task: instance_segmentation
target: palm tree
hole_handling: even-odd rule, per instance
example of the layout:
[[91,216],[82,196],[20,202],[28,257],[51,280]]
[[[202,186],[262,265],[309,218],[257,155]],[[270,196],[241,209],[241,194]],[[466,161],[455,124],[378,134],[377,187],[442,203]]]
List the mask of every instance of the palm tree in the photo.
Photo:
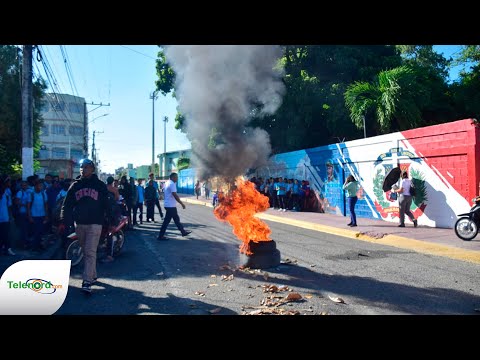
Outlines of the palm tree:
[[380,133],[385,133],[394,130],[405,130],[417,126],[421,118],[421,113],[416,103],[415,98],[416,83],[413,70],[405,66],[401,66],[393,69],[380,72],[377,77],[374,83],[364,82],[356,82],[350,85],[344,94],[345,103],[350,112],[350,117],[357,128],[363,128],[364,117],[374,117],[376,126]]

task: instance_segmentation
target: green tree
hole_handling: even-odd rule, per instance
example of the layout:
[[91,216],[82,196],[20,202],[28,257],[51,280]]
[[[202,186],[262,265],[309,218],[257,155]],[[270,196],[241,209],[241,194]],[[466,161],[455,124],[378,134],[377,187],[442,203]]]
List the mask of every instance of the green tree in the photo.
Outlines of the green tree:
[[364,117],[366,126],[374,119],[374,126],[376,134],[399,130],[405,130],[417,126],[421,119],[421,113],[415,101],[414,80],[414,74],[413,70],[406,66],[403,66],[389,70],[380,72],[375,82],[356,82],[350,85],[345,93],[345,103],[350,112],[351,119],[357,128],[363,128]]
[[[0,151],[0,172],[13,173],[18,173],[22,159],[22,123],[21,100],[21,68],[22,58],[21,53],[17,47],[9,45],[0,45]],[[39,78],[33,82],[33,124],[34,156],[38,154],[40,147],[39,135],[42,122],[40,111],[45,94],[46,85],[43,79]],[[34,164],[38,170],[38,161]]]
[[447,59],[441,54],[435,52],[432,45],[397,45],[397,48],[400,52],[403,64],[411,68],[415,72],[416,96],[416,101],[421,113],[422,122],[418,125],[425,126],[446,122],[456,119],[453,99],[448,82],[448,71],[453,59]]
[[284,47],[284,55],[281,62],[285,70],[284,80],[287,90],[281,106],[274,115],[264,118],[254,118],[252,123],[266,130],[270,135],[272,146],[274,153],[313,147],[336,142],[338,138],[354,139],[362,136],[363,132],[356,128],[350,119],[350,114],[345,105],[344,94],[349,84],[355,81],[371,81],[379,71],[401,65],[401,58],[394,46],[375,45],[371,46],[304,45],[290,45]]
[[184,157],[182,157],[178,159],[177,166],[177,170],[180,171],[184,169],[186,169],[190,167],[190,158]]
[[460,65],[464,65],[464,69],[460,73],[459,81],[453,84],[451,89],[455,102],[455,108],[460,118],[480,118],[480,45],[469,45],[463,46],[462,50],[455,60],[455,64]]

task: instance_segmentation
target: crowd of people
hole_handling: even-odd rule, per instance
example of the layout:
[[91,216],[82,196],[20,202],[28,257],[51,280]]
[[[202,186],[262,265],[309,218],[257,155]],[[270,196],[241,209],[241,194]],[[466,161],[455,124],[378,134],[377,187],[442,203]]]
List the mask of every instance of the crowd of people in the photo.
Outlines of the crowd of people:
[[315,206],[316,198],[314,193],[310,187],[309,181],[306,180],[290,179],[280,177],[276,178],[271,177],[267,179],[253,177],[249,180],[254,183],[256,190],[263,194],[269,198],[270,207],[279,211],[313,211]]

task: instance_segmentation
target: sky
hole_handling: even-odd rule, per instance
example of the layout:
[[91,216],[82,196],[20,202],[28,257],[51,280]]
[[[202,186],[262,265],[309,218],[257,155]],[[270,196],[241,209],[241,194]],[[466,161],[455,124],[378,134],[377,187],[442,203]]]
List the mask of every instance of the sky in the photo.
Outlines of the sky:
[[[83,97],[87,103],[111,104],[97,108],[93,105],[88,105],[89,117],[89,155],[92,148],[92,133],[96,131],[95,142],[101,171],[111,173],[119,167],[126,167],[129,162],[135,167],[142,165],[150,165],[152,158],[152,101],[149,96],[155,88],[156,75],[155,62],[159,48],[155,45],[65,45],[66,57],[73,79],[73,83],[69,80],[60,45],[42,45],[41,47],[54,73],[60,92]],[[164,124],[163,119],[166,115],[169,119],[166,125],[166,151],[171,151],[187,149],[192,147],[185,134],[174,128],[177,102],[170,95],[164,96],[160,93],[155,103],[155,157],[164,152]],[[459,45],[436,45],[435,50],[444,54],[447,58],[459,51]],[[451,81],[456,79],[461,68],[456,66],[450,73]],[[34,65],[34,72],[39,73],[45,78],[42,66],[37,62],[38,68]]]
[[[156,75],[155,62],[159,48],[155,45],[74,45],[66,45],[67,62],[73,75],[73,83],[69,80],[59,45],[41,45],[56,78],[61,92],[82,97],[89,103],[102,103],[111,105],[99,107],[87,104],[89,127],[89,155],[92,148],[92,133],[96,130],[95,145],[102,172],[113,173],[116,168],[126,167],[129,162],[135,167],[142,165],[150,165],[152,161],[152,101],[149,96],[155,88]],[[171,151],[187,149],[192,146],[184,134],[174,128],[177,102],[170,95],[164,96],[159,93],[155,105],[155,159],[158,164],[156,156],[164,151],[164,123],[163,119],[166,115],[169,119],[166,125],[166,151]],[[34,64],[34,71],[45,77],[41,64],[38,69]]]

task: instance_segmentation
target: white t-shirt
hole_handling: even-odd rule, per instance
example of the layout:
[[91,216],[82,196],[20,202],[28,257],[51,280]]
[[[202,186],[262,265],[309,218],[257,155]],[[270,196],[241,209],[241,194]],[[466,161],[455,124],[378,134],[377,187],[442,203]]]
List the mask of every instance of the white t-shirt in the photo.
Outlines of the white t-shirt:
[[403,189],[403,193],[401,193],[405,196],[410,196],[410,194],[411,180],[407,178],[406,179],[402,179],[401,186]]
[[164,207],[176,207],[176,203],[177,203],[176,199],[174,198],[172,194],[173,192],[177,192],[176,184],[172,180],[168,180],[165,185],[164,192]]

